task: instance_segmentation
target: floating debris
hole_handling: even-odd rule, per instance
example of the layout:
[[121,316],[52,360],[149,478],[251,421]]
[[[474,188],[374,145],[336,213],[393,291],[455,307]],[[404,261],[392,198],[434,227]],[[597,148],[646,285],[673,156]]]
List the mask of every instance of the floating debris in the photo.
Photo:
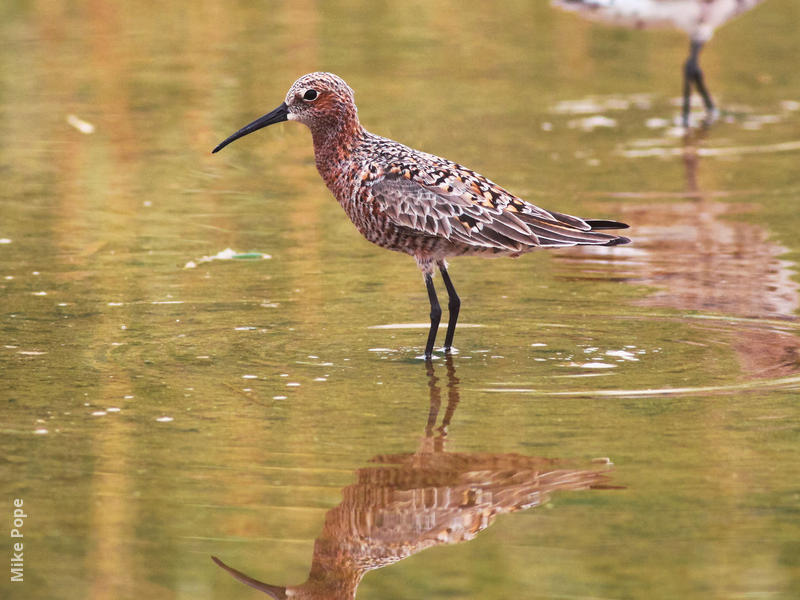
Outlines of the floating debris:
[[158,422],[172,422],[174,419],[171,417],[167,416],[164,416],[154,419]]
[[82,133],[88,135],[94,133],[95,129],[94,125],[80,118],[73,114],[71,114],[66,117],[66,122],[73,127]]
[[184,268],[195,268],[200,264],[217,260],[264,260],[273,258],[268,254],[257,252],[238,252],[230,248],[226,248],[215,255],[202,257],[196,260],[187,262]]

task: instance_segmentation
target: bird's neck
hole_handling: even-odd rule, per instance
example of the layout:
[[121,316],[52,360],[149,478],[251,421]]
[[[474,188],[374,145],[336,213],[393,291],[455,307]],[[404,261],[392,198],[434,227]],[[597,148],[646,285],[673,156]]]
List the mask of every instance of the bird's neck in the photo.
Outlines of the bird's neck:
[[339,119],[332,123],[323,123],[316,127],[311,127],[317,169],[329,187],[342,173],[341,167],[342,163],[349,160],[354,151],[363,141],[366,133],[355,114],[346,119]]

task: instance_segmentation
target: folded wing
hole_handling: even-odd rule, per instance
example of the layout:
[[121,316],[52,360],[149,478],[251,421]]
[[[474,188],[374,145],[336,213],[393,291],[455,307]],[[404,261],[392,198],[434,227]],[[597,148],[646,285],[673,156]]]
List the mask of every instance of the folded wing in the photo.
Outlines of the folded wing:
[[398,175],[386,175],[371,186],[371,194],[380,209],[393,224],[413,230],[419,233],[473,246],[518,252],[533,247],[559,247],[590,244],[595,245],[614,245],[628,242],[628,238],[599,232],[593,230],[624,228],[628,225],[611,221],[591,221],[542,209],[513,196],[498,188],[483,193],[474,185],[471,189],[467,184],[443,187],[429,185]]

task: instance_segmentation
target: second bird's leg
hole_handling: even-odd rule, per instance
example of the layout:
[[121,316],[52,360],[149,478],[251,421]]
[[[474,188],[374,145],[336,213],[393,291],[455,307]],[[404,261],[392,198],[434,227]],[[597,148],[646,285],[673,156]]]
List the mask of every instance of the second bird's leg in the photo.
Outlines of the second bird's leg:
[[713,118],[715,107],[712,99],[705,84],[703,74],[699,64],[699,54],[704,42],[692,41],[690,45],[690,53],[684,67],[683,127],[688,127],[689,123],[690,100],[691,86],[694,85],[703,100],[707,113],[709,119]]
[[449,351],[451,348],[460,309],[460,299],[451,281],[444,262],[438,263],[442,278],[448,293],[449,301],[448,305],[449,311],[449,317],[444,346],[444,351]]
[[424,277],[428,293],[431,309],[430,316],[431,324],[425,351],[425,357],[427,360],[431,359],[436,336],[442,313],[433,282],[432,274],[426,273]]

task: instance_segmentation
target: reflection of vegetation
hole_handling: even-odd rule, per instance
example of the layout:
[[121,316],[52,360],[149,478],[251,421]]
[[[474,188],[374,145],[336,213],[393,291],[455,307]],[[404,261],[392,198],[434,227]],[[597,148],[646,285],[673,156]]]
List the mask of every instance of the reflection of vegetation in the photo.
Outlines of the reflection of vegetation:
[[424,436],[417,452],[376,456],[369,461],[381,465],[359,469],[356,473],[357,482],[342,490],[342,502],[326,514],[324,529],[316,541],[308,581],[298,586],[283,587],[262,583],[226,565],[214,556],[215,562],[239,580],[276,598],[354,599],[358,585],[365,572],[389,565],[430,547],[470,540],[493,523],[496,516],[538,506],[547,501],[553,491],[607,487],[605,471],[568,468],[555,460],[512,454],[446,452],[444,446],[447,430],[459,399],[458,382],[451,357],[447,355],[448,403],[441,425],[435,429],[441,402],[441,394],[432,363],[428,362],[430,413]]

